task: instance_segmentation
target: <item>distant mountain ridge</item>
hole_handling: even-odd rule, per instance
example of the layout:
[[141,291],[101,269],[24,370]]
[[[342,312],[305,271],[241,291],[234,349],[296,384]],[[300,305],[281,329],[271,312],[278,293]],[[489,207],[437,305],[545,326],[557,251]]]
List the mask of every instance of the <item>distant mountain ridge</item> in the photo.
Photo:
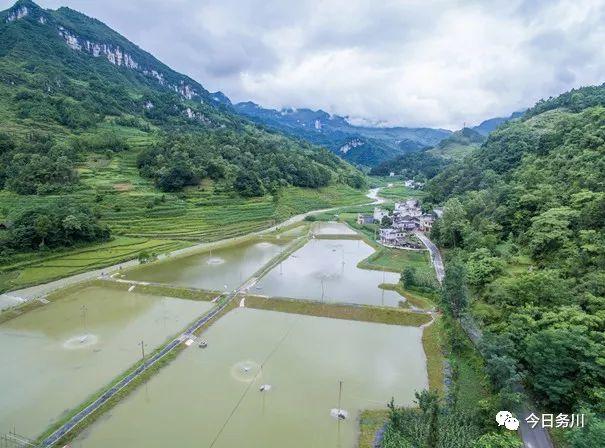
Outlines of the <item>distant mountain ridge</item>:
[[504,123],[521,117],[525,113],[522,111],[517,111],[506,117],[497,117],[485,120],[477,126],[470,128],[473,130],[484,136],[487,136],[499,126]]
[[322,110],[300,109],[287,108],[282,110],[268,109],[249,101],[233,105],[235,111],[261,124],[318,145],[324,146],[350,162],[371,167],[404,153],[432,147],[451,134],[450,130],[427,128],[381,127],[355,126],[349,123],[345,117],[330,114]]

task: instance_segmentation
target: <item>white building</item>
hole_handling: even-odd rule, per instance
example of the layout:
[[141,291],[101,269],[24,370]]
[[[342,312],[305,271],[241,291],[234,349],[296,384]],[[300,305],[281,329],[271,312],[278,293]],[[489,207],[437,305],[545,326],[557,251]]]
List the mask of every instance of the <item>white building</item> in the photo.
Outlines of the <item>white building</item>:
[[373,218],[375,222],[381,222],[383,217],[388,216],[389,216],[389,211],[383,209],[379,207],[375,207],[374,210],[373,214]]
[[397,246],[401,245],[405,238],[405,233],[396,229],[390,228],[384,228],[380,230],[380,240],[381,244],[392,246]]
[[395,213],[402,215],[408,215],[412,217],[418,217],[422,215],[422,212],[420,208],[417,200],[411,199],[404,202],[399,202],[395,203]]

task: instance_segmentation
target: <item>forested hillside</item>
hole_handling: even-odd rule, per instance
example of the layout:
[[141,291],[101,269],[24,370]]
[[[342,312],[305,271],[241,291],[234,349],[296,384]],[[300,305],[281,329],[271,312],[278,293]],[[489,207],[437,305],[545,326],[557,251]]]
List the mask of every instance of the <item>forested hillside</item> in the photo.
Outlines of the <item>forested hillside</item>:
[[402,176],[408,179],[415,179],[421,181],[432,178],[444,169],[448,164],[454,160],[459,160],[470,154],[475,150],[485,141],[485,137],[476,131],[470,128],[465,128],[451,134],[450,136],[442,140],[434,147],[404,154],[385,161],[372,168],[369,174],[381,176],[385,176],[391,173]]
[[[363,175],[330,152],[262,129],[232,112],[228,98],[219,92],[211,94],[199,83],[174,71],[102,23],[68,8],[45,10],[28,0],[19,0],[12,8],[0,13],[0,200],[0,252],[4,255],[17,251],[43,248],[52,241],[46,235],[57,226],[38,222],[39,202],[68,201],[75,211],[62,218],[80,217],[70,224],[78,228],[90,219],[103,230],[92,232],[64,232],[62,238],[54,238],[52,246],[107,239],[109,230],[97,221],[107,221],[115,229],[115,220],[108,215],[123,212],[120,204],[130,202],[130,213],[140,209],[142,221],[155,209],[172,204],[182,212],[182,202],[197,195],[185,190],[190,188],[241,202],[241,198],[259,198],[271,193],[277,209],[281,190],[293,187],[312,188],[338,188],[345,195],[350,186],[360,188],[364,183]],[[37,232],[32,244],[16,245],[17,222]],[[271,213],[258,219],[266,224]],[[116,207],[107,211],[106,201]]]
[[605,446],[605,425],[602,419],[605,412],[605,85],[579,89],[539,103],[519,120],[507,123],[493,132],[483,146],[468,157],[448,167],[427,184],[432,202],[445,204],[443,219],[436,222],[431,235],[447,251],[449,267],[462,266],[471,294],[470,303],[463,299],[455,303],[454,315],[463,315],[467,310],[484,331],[482,349],[488,373],[502,398],[514,399],[514,385],[521,380],[547,413],[584,413],[590,415],[590,430],[565,432],[566,436],[560,435],[562,446],[580,447]]
[[327,148],[344,159],[352,163],[368,167],[373,167],[380,163],[391,159],[399,155],[432,147],[451,134],[449,130],[428,128],[384,127],[354,126],[344,117],[329,114],[323,110],[297,109],[285,109],[279,110],[267,109],[251,102],[234,104],[234,109],[239,113],[270,128],[278,130],[290,135]]

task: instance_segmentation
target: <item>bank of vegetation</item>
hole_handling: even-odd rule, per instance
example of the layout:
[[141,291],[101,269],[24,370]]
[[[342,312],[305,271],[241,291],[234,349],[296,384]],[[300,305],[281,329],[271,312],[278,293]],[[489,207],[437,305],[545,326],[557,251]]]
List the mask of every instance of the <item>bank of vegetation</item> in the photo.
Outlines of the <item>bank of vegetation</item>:
[[[479,344],[490,383],[501,402],[514,406],[521,398],[515,391],[515,384],[522,383],[544,412],[559,414],[583,413],[587,415],[587,428],[552,431],[559,447],[579,448],[605,445],[605,364],[605,321],[602,317],[605,311],[605,86],[580,89],[540,103],[521,118],[494,131],[480,149],[435,177],[428,185],[429,201],[445,204],[444,215],[433,227],[432,238],[447,251],[447,263],[451,285],[461,291],[468,287],[469,294],[452,294],[445,303],[453,319],[476,321],[484,334]],[[472,324],[464,326],[472,335]]]
[[431,315],[393,308],[366,306],[361,305],[357,306],[334,304],[327,304],[309,300],[300,300],[280,298],[267,298],[250,295],[245,300],[246,307],[251,308],[314,316],[348,320],[407,326],[420,326],[431,322]]
[[[172,70],[100,22],[67,8],[44,10],[28,0],[28,14],[15,21],[5,20],[10,12],[3,12],[0,28],[0,226],[0,282],[0,290],[29,283],[19,279],[23,271],[9,267],[8,259],[51,256],[81,246],[98,247],[114,237],[139,237],[158,240],[212,241],[261,230],[298,213],[322,207],[359,203],[364,200],[365,175],[326,150],[265,130],[235,114],[222,94],[211,94],[195,81]],[[105,57],[95,57],[80,47],[71,48],[58,30],[67,30],[82,43],[85,39],[127,52],[138,64],[116,66]],[[46,277],[35,277],[42,281],[62,274],[59,270]]]

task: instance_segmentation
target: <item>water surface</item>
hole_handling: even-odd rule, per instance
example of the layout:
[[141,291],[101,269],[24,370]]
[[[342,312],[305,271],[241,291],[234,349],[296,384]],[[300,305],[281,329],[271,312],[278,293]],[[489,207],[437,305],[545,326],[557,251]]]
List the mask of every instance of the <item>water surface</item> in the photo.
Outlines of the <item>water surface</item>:
[[315,222],[313,226],[313,233],[320,235],[358,235],[355,231],[343,223],[335,222]]
[[0,433],[5,433],[14,428],[20,434],[33,438],[43,431],[65,412],[77,405],[141,358],[140,340],[143,340],[148,353],[211,307],[211,303],[152,296],[98,287],[88,287],[0,325],[0,352],[3,356],[0,371]]
[[380,283],[398,283],[400,274],[357,268],[357,264],[374,252],[373,248],[361,240],[345,240],[313,239],[269,272],[251,292],[267,296],[319,300],[327,302],[341,302],[385,306],[398,306],[400,301],[404,300],[398,293],[377,288]]
[[[427,388],[427,378],[420,329],[304,316],[239,308],[220,319],[204,334],[209,348],[189,347],[145,385],[78,437],[73,446],[89,448],[116,446],[165,448],[169,446],[231,448],[235,447],[292,448],[354,448],[357,436],[359,411],[368,408],[384,408],[392,396],[398,404],[412,404],[415,390]],[[330,415],[331,409],[338,408],[339,381],[343,382],[341,407],[349,413],[349,418],[340,423]],[[269,392],[260,392],[261,385],[271,385]]]
[[289,240],[259,241],[251,241],[229,246],[206,252],[166,260],[142,266],[126,273],[126,278],[134,280],[161,283],[212,290],[233,290],[244,282],[265,264],[282,251]]

